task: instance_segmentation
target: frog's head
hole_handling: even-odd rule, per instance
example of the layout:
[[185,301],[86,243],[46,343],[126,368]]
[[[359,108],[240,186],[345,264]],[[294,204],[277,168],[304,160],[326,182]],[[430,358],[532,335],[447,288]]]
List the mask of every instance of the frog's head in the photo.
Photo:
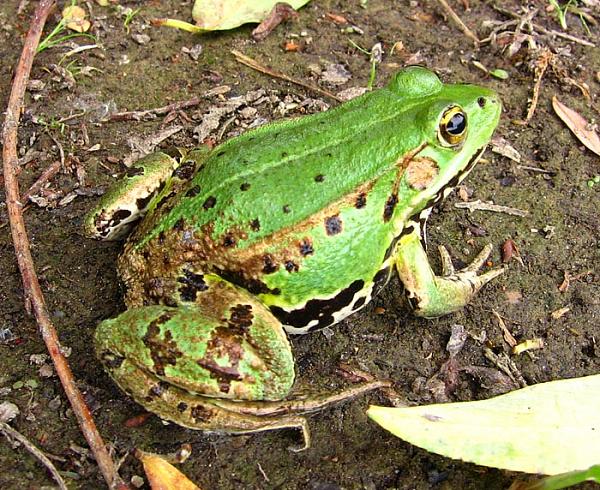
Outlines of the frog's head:
[[419,140],[422,145],[408,164],[406,175],[406,182],[416,193],[414,207],[419,208],[422,203],[443,197],[446,191],[459,183],[473,167],[484,150],[498,124],[501,112],[501,104],[498,96],[493,90],[475,85],[442,83],[434,73],[424,68],[414,66],[401,71],[391,82],[389,88],[407,98],[407,103],[414,104],[414,116],[420,133]]

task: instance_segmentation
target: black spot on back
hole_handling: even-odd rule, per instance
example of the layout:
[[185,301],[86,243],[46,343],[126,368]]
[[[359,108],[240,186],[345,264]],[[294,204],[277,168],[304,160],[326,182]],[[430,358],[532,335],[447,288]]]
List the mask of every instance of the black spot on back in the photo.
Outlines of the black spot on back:
[[260,222],[258,218],[254,218],[250,223],[250,226],[253,231],[259,231],[260,229]]
[[229,234],[226,234],[223,240],[223,245],[226,247],[234,247],[236,244],[237,243],[235,238],[233,235]]
[[203,204],[203,208],[206,210],[210,209],[214,207],[216,203],[216,198],[213,196],[209,196],[205,201]]
[[329,236],[339,234],[342,230],[342,222],[338,214],[333,216],[329,217],[325,220],[325,225],[326,231]]
[[292,261],[286,261],[284,265],[287,272],[297,272],[299,269],[299,265]]
[[230,307],[231,314],[229,320],[227,322],[230,328],[237,330],[238,333],[243,335],[247,333],[248,328],[252,326],[253,321],[252,306],[247,304],[239,304],[231,308]]
[[263,268],[263,272],[268,274],[271,273],[275,272],[278,268],[278,266],[274,258],[271,254],[265,254],[263,257],[263,261],[264,265]]
[[386,203],[384,207],[384,212],[383,214],[384,222],[388,222],[391,218],[393,214],[396,205],[398,201],[397,194],[393,193],[395,194],[391,194]]
[[200,193],[201,189],[199,185],[195,185],[186,192],[186,197],[194,197]]
[[355,208],[360,209],[366,206],[367,201],[367,197],[365,193],[362,193],[358,195],[355,202]]
[[314,250],[311,241],[307,238],[306,238],[301,241],[299,246],[301,255],[306,256],[314,253]]
[[196,166],[196,162],[192,160],[188,160],[181,164],[173,173],[174,176],[182,180],[187,180],[191,178],[194,174]]

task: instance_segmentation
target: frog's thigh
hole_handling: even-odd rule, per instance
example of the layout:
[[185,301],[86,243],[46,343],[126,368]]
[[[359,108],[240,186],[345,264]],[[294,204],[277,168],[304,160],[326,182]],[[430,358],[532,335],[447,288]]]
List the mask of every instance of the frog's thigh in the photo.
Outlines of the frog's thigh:
[[[207,286],[196,293],[196,303],[185,303],[177,307],[155,305],[129,309],[116,318],[102,322],[96,330],[96,346],[99,357],[118,384],[141,402],[156,395],[155,384],[160,381],[161,386],[173,385],[185,391],[207,396],[237,400],[277,400],[286,396],[292,386],[294,378],[294,364],[291,348],[281,325],[271,312],[249,293],[218,278],[204,276]],[[148,380],[132,381],[130,371],[135,368],[148,374]]]
[[502,273],[503,269],[492,270],[478,276],[476,271],[483,265],[491,250],[491,245],[486,246],[470,265],[461,271],[455,272],[448,254],[445,248],[440,249],[443,267],[443,276],[436,276],[430,266],[427,255],[422,245],[418,231],[414,231],[401,238],[397,245],[394,260],[398,273],[407,293],[411,305],[417,315],[431,318],[436,317],[459,310],[466,305],[482,286]]

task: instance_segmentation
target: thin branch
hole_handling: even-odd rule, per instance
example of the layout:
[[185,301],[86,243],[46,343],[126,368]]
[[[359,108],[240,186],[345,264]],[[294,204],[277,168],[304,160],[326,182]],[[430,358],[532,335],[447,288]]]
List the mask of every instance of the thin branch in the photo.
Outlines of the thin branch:
[[44,453],[19,432],[6,423],[1,421],[0,422],[0,432],[2,433],[10,440],[11,438],[17,441],[21,444],[37,459],[47,468],[58,485],[61,490],[68,490],[68,487],[55,466]]
[[61,169],[62,163],[58,160],[47,167],[37,180],[31,186],[23,195],[21,199],[21,204],[26,204],[32,196],[35,196],[49,180],[51,180]]
[[231,52],[235,57],[237,61],[255,70],[273,77],[281,79],[300,86],[324,96],[331,98],[339,102],[343,101],[334,94],[328,91],[314,85],[305,83],[299,80],[293,78],[281,72],[271,69],[260,64],[260,63],[253,59],[236,50],[232,50]]
[[445,0],[436,0],[453,21],[462,32],[478,46],[481,42],[477,36],[471,31]]
[[475,210],[488,211],[508,214],[511,215],[523,217],[528,216],[528,212],[520,209],[496,204],[483,202],[479,199],[474,201],[468,202],[459,202],[455,203],[455,207],[461,209],[467,209],[471,212]]
[[37,47],[39,43],[45,22],[51,9],[54,5],[54,0],[40,0],[35,10],[19,61],[16,68],[2,132],[3,150],[3,168],[5,183],[7,208],[17,262],[21,273],[24,291],[26,310],[33,310],[41,335],[46,345],[66,395],[77,418],[82,431],[96,459],[98,466],[110,488],[127,488],[118,475],[113,462],[101,437],[96,428],[90,412],[76,386],[71,370],[61,350],[58,336],[49,316],[34,267],[23,217],[16,172],[18,164],[17,149],[17,132],[24,101],[24,96]]
[[131,111],[115,113],[109,116],[108,120],[113,121],[140,120],[151,117],[168,114],[172,112],[177,111],[196,106],[201,102],[201,98],[196,96],[191,99],[179,102],[177,102],[161,107],[152,109],[135,111]]

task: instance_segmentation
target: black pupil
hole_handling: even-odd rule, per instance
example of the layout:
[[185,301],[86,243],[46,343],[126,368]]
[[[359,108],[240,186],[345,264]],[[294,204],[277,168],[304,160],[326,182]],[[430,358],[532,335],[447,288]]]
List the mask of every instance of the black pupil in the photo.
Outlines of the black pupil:
[[457,136],[462,134],[465,130],[466,126],[466,119],[463,113],[457,113],[453,115],[447,125],[447,131],[449,134]]

